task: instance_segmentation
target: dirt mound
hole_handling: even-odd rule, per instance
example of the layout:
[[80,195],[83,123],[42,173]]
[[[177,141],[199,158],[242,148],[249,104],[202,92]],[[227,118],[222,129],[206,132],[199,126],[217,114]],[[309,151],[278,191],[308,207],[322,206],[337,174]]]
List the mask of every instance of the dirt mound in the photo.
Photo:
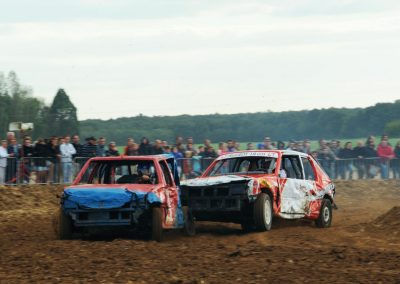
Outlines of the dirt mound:
[[380,216],[375,220],[371,224],[376,228],[380,229],[380,230],[396,232],[394,231],[400,231],[400,206],[395,206],[397,207],[394,207],[386,213]]
[[59,185],[58,186],[42,185],[30,185],[28,186],[0,186],[0,211],[16,210],[20,209],[35,208],[45,208],[54,207],[59,204],[59,200],[56,195],[61,193],[64,187]]

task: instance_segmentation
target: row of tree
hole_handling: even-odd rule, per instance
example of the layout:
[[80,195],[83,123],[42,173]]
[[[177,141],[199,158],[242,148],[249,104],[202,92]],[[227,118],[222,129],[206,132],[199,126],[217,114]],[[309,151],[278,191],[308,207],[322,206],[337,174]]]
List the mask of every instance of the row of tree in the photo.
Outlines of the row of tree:
[[34,122],[34,130],[30,134],[36,138],[41,137],[48,137],[54,135],[62,135],[66,133],[79,133],[79,123],[77,117],[77,111],[75,107],[71,102],[68,96],[62,88],[58,90],[51,105],[48,106],[41,100],[32,96],[32,90],[20,83],[15,72],[11,72],[6,76],[0,72],[0,133],[6,133],[9,129],[9,122]]
[[134,117],[109,120],[92,119],[78,122],[76,109],[63,89],[59,89],[51,105],[47,107],[43,101],[32,96],[30,89],[20,84],[15,72],[11,72],[6,76],[0,73],[0,133],[7,133],[9,123],[13,121],[35,122],[35,129],[32,134],[35,138],[78,133],[85,137],[92,136],[104,136],[115,141],[120,144],[125,143],[128,137],[140,138],[147,137],[152,140],[159,138],[173,142],[176,136],[193,137],[197,142],[208,138],[215,142],[230,139],[234,139],[238,141],[258,141],[267,135],[275,139],[287,140],[292,139],[298,140],[306,138],[313,139],[351,138],[364,137],[368,135],[379,135],[385,132],[392,136],[400,137],[400,99],[393,103],[379,103],[372,107],[351,109],[343,108],[318,109],[299,111],[247,113],[237,114],[228,114],[164,116],[149,117],[142,115]]
[[110,120],[100,120],[96,119],[81,121],[80,128],[82,133],[98,136],[102,135],[113,139],[120,143],[124,143],[127,137],[139,138],[145,136],[151,139],[161,138],[172,142],[178,135],[186,137],[191,136],[197,141],[201,141],[206,138],[216,142],[231,139],[239,141],[258,141],[267,135],[274,139],[288,140],[293,139],[297,140],[307,138],[312,139],[353,138],[364,137],[370,135],[380,135],[385,132],[393,136],[400,137],[400,99],[393,103],[380,103],[370,107],[349,109],[343,108],[335,108],[298,111],[228,114],[165,116],[151,117],[140,115],[135,117]]

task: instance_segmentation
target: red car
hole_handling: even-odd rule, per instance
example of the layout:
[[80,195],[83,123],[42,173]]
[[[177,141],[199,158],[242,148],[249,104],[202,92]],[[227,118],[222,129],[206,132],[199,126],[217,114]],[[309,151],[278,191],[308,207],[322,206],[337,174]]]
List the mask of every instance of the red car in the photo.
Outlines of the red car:
[[266,231],[271,230],[273,215],[286,219],[292,219],[305,218],[314,220],[317,226],[323,228],[330,227],[332,220],[332,208],[336,206],[334,202],[335,187],[331,180],[318,163],[312,156],[295,151],[281,150],[262,150],[258,151],[245,151],[226,154],[216,159],[207,169],[201,177],[186,181],[181,184],[183,204],[189,205],[196,220],[205,221],[233,222],[241,224],[243,229],[247,231],[253,230]]
[[75,233],[83,233],[88,232],[92,229],[111,227],[115,230],[119,228],[135,229],[141,231],[151,232],[154,240],[161,241],[163,231],[167,229],[184,229],[188,235],[194,235],[194,226],[187,207],[181,207],[179,184],[179,178],[175,161],[172,155],[157,155],[155,156],[148,156],[92,158],[84,166],[71,186],[66,188],[61,198],[57,231],[60,239],[68,239]]

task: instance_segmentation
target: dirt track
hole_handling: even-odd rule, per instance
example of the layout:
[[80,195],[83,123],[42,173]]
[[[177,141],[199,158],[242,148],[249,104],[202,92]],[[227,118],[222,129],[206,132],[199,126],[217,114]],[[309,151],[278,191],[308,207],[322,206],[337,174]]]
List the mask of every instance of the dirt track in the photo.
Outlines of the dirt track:
[[33,282],[59,282],[68,283],[97,282],[138,283],[144,282],[157,283],[213,283],[230,282],[257,283],[274,282],[278,283],[295,282],[400,282],[400,206],[400,189],[400,182],[364,181],[337,182],[337,202],[340,210],[334,211],[334,221],[331,229],[317,229],[309,221],[275,222],[272,231],[265,233],[242,234],[238,225],[205,223],[199,225],[197,237],[191,238],[184,237],[177,233],[169,233],[165,242],[159,243],[121,235],[111,238],[102,237],[88,240],[59,241],[55,239],[52,227],[52,215],[57,207],[58,199],[54,196],[62,188],[48,187],[12,188],[0,188],[0,283]]

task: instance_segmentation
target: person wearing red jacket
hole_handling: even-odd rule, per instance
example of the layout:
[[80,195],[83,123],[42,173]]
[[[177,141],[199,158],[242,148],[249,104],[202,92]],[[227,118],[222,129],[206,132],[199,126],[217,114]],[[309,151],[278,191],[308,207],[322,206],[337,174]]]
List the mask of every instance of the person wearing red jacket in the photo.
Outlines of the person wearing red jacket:
[[377,149],[377,153],[380,158],[380,162],[381,174],[382,179],[388,179],[389,175],[389,163],[391,159],[395,158],[395,154],[392,147],[389,145],[387,140],[382,140],[380,144],[378,145]]

